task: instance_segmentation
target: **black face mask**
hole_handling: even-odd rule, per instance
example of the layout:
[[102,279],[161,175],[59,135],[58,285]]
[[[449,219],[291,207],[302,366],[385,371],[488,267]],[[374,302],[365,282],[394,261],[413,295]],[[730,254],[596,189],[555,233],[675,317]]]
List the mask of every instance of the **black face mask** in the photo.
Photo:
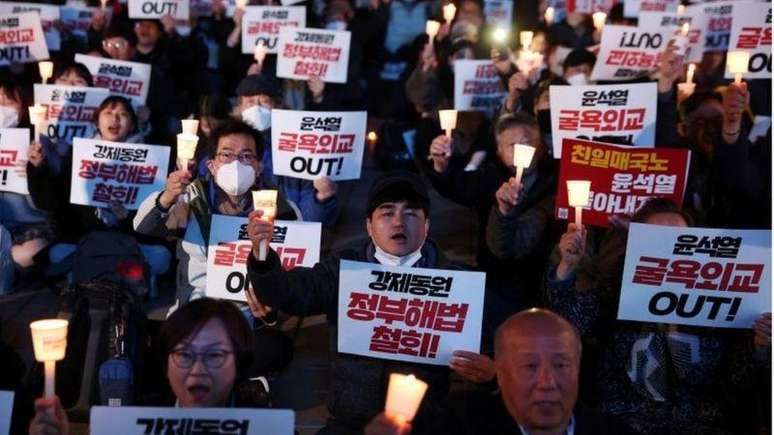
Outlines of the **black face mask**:
[[551,123],[551,115],[550,110],[539,110],[537,113],[537,119],[541,133],[542,134],[549,134],[552,132]]

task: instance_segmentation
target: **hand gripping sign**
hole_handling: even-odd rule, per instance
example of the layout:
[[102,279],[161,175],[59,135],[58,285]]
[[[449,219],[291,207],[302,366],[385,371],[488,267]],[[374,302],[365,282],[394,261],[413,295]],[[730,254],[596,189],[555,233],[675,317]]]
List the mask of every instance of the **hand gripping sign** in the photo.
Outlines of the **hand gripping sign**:
[[17,14],[0,14],[0,67],[16,63],[28,63],[48,59],[49,54],[41,24],[40,15],[36,12],[26,12]]
[[771,230],[739,230],[659,226],[631,223],[629,231],[618,316],[621,320],[729,328],[749,328],[760,315],[771,310]]
[[333,83],[346,83],[347,79],[351,33],[347,31],[335,31],[306,28],[297,28],[285,26],[280,28],[277,67],[277,77],[301,80],[305,80],[311,77],[320,77],[323,81]]
[[[243,217],[226,216],[215,214],[212,219],[207,256],[207,278],[206,295],[209,297],[247,302],[244,291],[251,287],[246,275],[246,264],[252,250],[252,244],[247,235],[247,219]],[[283,268],[289,270],[297,266],[312,267],[320,260],[321,223],[315,222],[278,221],[274,222],[274,231],[270,245],[280,258]]]
[[405,267],[388,267],[377,264],[341,260],[338,299],[338,352],[353,354],[385,359],[440,365],[447,365],[455,350],[479,352],[483,308],[485,275],[481,273]]
[[266,52],[276,54],[278,50],[278,43],[280,28],[285,27],[305,28],[306,24],[306,9],[302,6],[248,6],[242,19],[241,37],[243,54],[253,54],[255,45],[261,44],[266,47]]
[[562,143],[565,138],[576,138],[611,143],[632,145],[638,147],[654,147],[657,101],[657,87],[655,83],[643,83],[641,84],[573,86],[550,86],[549,92],[553,141],[553,156],[558,159],[562,157]]
[[108,207],[115,201],[128,210],[135,210],[144,199],[150,194],[164,189],[170,157],[170,148],[166,146],[124,143],[78,138],[74,138],[70,202],[74,204]]
[[326,112],[294,111],[273,109],[271,114],[272,118],[272,157],[274,174],[312,180],[325,176],[335,180],[360,179],[365,139],[367,112]]
[[609,225],[609,218],[618,215],[629,215],[635,212],[649,199],[655,197],[666,197],[680,205],[685,191],[690,161],[690,150],[668,148],[643,149],[570,139],[564,139],[564,152],[560,165],[559,188],[556,201],[556,217],[560,219],[573,219],[574,211],[569,203],[567,192],[564,187],[567,180],[591,180],[589,201],[583,211],[585,224],[605,227]]
[[28,194],[26,174],[26,163],[28,158],[29,138],[29,129],[11,128],[13,129],[0,129],[0,191],[11,192],[22,194]]

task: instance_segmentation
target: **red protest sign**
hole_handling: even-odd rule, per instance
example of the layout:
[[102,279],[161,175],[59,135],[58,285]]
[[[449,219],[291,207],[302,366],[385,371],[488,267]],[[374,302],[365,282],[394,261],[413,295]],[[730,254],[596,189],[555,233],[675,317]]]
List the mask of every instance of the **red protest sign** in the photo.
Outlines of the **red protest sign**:
[[652,149],[632,148],[574,139],[564,139],[559,181],[556,203],[556,217],[560,219],[574,219],[574,209],[569,206],[566,185],[567,180],[591,180],[591,188],[589,201],[583,212],[583,223],[591,225],[606,227],[610,216],[633,214],[651,197],[664,197],[672,200],[679,205],[682,204],[690,162],[690,150],[660,148]]

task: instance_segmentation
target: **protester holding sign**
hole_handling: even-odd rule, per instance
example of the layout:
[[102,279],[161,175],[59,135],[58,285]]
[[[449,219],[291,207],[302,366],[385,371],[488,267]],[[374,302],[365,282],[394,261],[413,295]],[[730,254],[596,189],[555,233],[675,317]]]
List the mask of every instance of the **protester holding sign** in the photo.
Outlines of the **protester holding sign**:
[[[283,270],[276,252],[270,250],[266,261],[258,261],[260,244],[271,239],[273,232],[273,224],[260,219],[261,213],[251,213],[248,233],[253,243],[253,253],[248,262],[248,271],[254,294],[259,302],[295,315],[326,314],[329,323],[335,330],[339,313],[339,260],[344,259],[392,266],[419,267],[430,269],[457,268],[447,261],[434,242],[427,240],[429,199],[424,183],[414,175],[398,173],[379,178],[371,186],[368,197],[366,225],[370,238],[354,249],[345,251],[325,259],[312,268],[297,267],[289,271]],[[336,398],[330,409],[333,418],[326,429],[337,433],[341,431],[361,431],[368,421],[381,411],[389,372],[411,372],[430,385],[422,406],[413,423],[415,433],[453,433],[453,416],[446,414],[440,402],[448,392],[448,369],[444,367],[395,362],[338,353],[335,355],[333,393]],[[491,373],[491,359],[476,356],[456,358],[460,364],[451,366],[464,376],[471,365],[478,370]]]
[[[752,353],[747,349],[752,343],[749,336],[733,331],[723,332],[650,323],[635,323],[616,320],[618,297],[621,290],[626,234],[617,229],[610,230],[589,257],[585,230],[571,224],[559,244],[560,260],[557,266],[549,266],[546,284],[546,296],[549,307],[564,316],[577,327],[584,339],[598,340],[601,354],[596,373],[596,392],[599,396],[603,413],[619,417],[641,433],[704,432],[721,428],[728,424],[729,400],[740,400],[741,396],[731,393],[749,387],[754,380]],[[645,204],[632,218],[632,222],[682,227],[688,226],[690,219],[668,200],[654,199]],[[738,427],[725,427],[729,432],[746,431]],[[719,385],[727,385],[730,390],[722,389]]]

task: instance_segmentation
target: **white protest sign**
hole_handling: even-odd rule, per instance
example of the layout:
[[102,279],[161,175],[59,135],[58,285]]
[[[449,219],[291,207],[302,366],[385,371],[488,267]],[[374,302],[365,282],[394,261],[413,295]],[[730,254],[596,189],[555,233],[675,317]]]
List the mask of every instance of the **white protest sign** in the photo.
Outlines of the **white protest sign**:
[[598,11],[609,13],[615,2],[614,0],[566,0],[566,11],[569,13],[575,12],[580,13],[591,14]]
[[503,87],[501,79],[494,69],[491,60],[456,60],[454,64],[454,109],[464,111],[472,110],[485,112],[492,116],[507,92]]
[[[665,12],[669,13],[677,11],[677,8],[680,3],[680,0],[624,0],[624,16],[627,18],[638,18],[640,13],[645,12]],[[639,25],[643,26],[643,23],[639,21]]]
[[[484,8],[485,22],[493,28],[511,29],[513,16],[513,0],[484,0]],[[455,73],[456,71],[456,61],[455,63]]]
[[128,0],[128,8],[129,18],[134,19],[159,19],[166,15],[171,15],[174,19],[185,20],[189,19],[189,0]]
[[80,7],[72,6],[68,6],[60,8],[60,21],[65,30],[69,32],[77,38],[85,42],[87,41],[88,30],[93,20],[93,14],[98,8],[81,6]]
[[221,408],[138,407],[124,406],[114,407],[92,406],[90,414],[90,435],[140,435],[161,433],[271,435],[293,435],[295,420],[294,411],[287,409]]
[[[734,7],[733,21],[731,30],[729,51],[744,51],[750,53],[750,59],[748,65],[748,72],[742,75],[745,79],[770,78],[772,74],[771,65],[771,46],[772,36],[771,3],[751,2],[737,3]],[[733,74],[726,68],[725,78],[734,78]]]
[[271,111],[272,121],[272,158],[274,174],[312,180],[325,176],[335,180],[360,179],[365,139],[367,112],[321,112],[281,110],[275,109]]
[[326,82],[335,83],[346,83],[348,69],[351,33],[347,31],[336,31],[305,28],[299,29],[286,26],[280,28],[277,67],[277,77],[302,80],[306,80],[310,77],[317,76]]
[[653,147],[655,143],[655,130],[657,110],[657,83],[651,82],[637,84],[572,86],[552,85],[549,90],[553,144],[553,157],[559,159],[562,155],[562,143],[565,138],[582,139],[617,144],[633,145],[637,147]]
[[365,263],[340,260],[338,303],[338,352],[385,359],[440,365],[447,365],[456,349],[479,353],[480,349],[485,277],[485,273],[403,267],[388,267],[373,263]]
[[734,11],[733,5],[739,2],[733,1],[719,1],[694,5],[687,8],[692,15],[697,12],[693,9],[698,9],[706,16],[704,32],[704,43],[703,50],[706,52],[715,52],[728,50],[729,43]]
[[49,59],[49,54],[41,24],[40,15],[36,12],[24,12],[26,13],[4,15],[0,16],[0,66],[5,66],[14,63],[29,63]]
[[684,23],[689,23],[688,42],[684,56],[685,62],[695,63],[700,61],[703,53],[704,41],[703,33],[705,28],[706,15],[698,9],[693,9],[690,14],[687,12],[680,16],[675,12],[640,12],[638,16],[639,27],[648,28],[662,27],[665,31],[677,35]]
[[137,209],[142,201],[150,194],[164,189],[168,170],[170,147],[163,146],[113,142],[104,140],[79,138],[75,137],[73,145],[73,155],[70,202],[75,204],[106,207],[112,202],[117,202],[127,209],[132,210]]
[[46,43],[49,50],[56,51],[60,50],[61,44],[61,38],[60,31],[54,26],[54,22],[60,19],[60,10],[59,6],[34,3],[6,2],[0,2],[0,16],[22,13],[23,12],[35,12],[39,13],[40,17],[41,26],[44,33]]
[[[0,191],[14,192],[21,194],[29,194],[28,189],[26,175],[26,162],[28,158],[28,151],[30,140],[30,133],[28,128],[10,128],[8,129],[0,129]],[[24,163],[24,166],[19,166]]]
[[10,425],[12,417],[14,395],[14,391],[4,391],[0,390],[0,435],[5,435],[10,433]]
[[306,24],[306,9],[302,6],[285,7],[281,6],[248,6],[242,19],[242,54],[253,54],[254,48],[258,43],[262,43],[267,49],[267,53],[277,53],[280,28],[285,27],[305,28]]
[[306,0],[280,0],[280,2],[283,6],[287,6],[297,4],[302,2]]
[[81,137],[88,138],[93,137],[96,131],[96,126],[94,120],[94,114],[103,100],[109,96],[109,91],[103,88],[34,84],[34,103],[46,107],[47,136],[52,139],[61,139],[71,144],[74,137]]
[[627,80],[639,78],[647,75],[657,68],[659,59],[672,36],[672,32],[659,27],[646,28],[615,25],[604,25],[602,32],[602,36],[599,53],[591,76],[591,80]]
[[771,311],[771,230],[742,230],[672,227],[631,223],[629,230],[618,317],[622,320],[701,326],[737,328],[749,328],[762,313]]
[[[208,297],[246,302],[245,290],[251,288],[246,272],[246,264],[253,246],[247,235],[247,218],[214,214],[212,218],[207,257],[207,280],[206,293]],[[301,222],[276,220],[274,224],[274,231],[270,245],[280,258],[283,267],[286,271],[297,266],[312,267],[319,261],[321,240],[321,224],[317,222]]]
[[81,54],[75,54],[75,61],[83,64],[88,68],[94,79],[94,87],[109,88],[111,95],[124,96],[132,101],[133,105],[138,106],[145,105],[150,84],[151,64],[139,63],[85,55]]

